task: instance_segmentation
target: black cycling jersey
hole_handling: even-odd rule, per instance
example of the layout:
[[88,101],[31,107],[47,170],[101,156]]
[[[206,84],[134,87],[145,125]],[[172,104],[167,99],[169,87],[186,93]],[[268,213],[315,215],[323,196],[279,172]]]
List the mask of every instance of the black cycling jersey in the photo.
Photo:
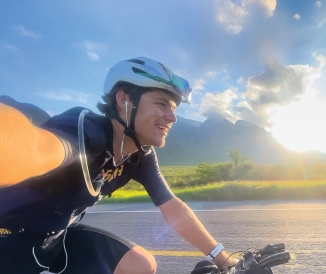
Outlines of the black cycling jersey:
[[[69,110],[60,115],[53,117],[41,127],[55,134],[62,142],[65,148],[65,159],[59,167],[43,175],[29,179],[8,187],[0,188],[0,228],[6,229],[12,233],[29,232],[35,232],[50,235],[65,229],[73,219],[105,196],[110,196],[113,192],[127,183],[130,179],[134,179],[143,185],[156,206],[161,205],[174,197],[164,178],[161,174],[158,166],[156,154],[153,147],[150,154],[142,156],[138,153],[134,153],[124,162],[118,166],[114,165],[111,155],[113,154],[112,147],[113,134],[111,121],[107,118],[91,112],[85,116],[84,125],[84,137],[89,171],[91,180],[97,180],[103,178],[104,184],[98,197],[94,197],[88,192],[83,174],[79,157],[78,140],[78,117],[83,108],[78,107]],[[0,236],[0,242],[2,242],[6,238]]]

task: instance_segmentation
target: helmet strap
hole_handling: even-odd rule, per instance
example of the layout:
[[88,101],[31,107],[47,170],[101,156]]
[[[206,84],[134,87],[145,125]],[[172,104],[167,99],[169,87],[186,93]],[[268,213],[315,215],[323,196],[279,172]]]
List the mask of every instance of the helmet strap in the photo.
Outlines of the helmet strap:
[[135,120],[138,106],[140,100],[140,96],[144,93],[140,91],[137,91],[138,87],[135,91],[135,95],[132,100],[133,106],[131,114],[130,122],[129,126],[124,122],[118,114],[115,115],[115,119],[125,128],[124,133],[127,136],[131,138],[134,142],[140,153],[145,155],[149,153],[150,152],[150,148],[143,148],[142,146],[136,137],[136,133],[134,127]]

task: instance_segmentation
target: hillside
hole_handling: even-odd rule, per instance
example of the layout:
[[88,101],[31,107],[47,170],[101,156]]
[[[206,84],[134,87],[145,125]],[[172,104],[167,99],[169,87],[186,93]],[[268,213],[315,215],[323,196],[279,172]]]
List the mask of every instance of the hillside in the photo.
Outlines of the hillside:
[[202,123],[178,117],[178,122],[173,126],[168,135],[165,147],[156,149],[158,156],[161,165],[197,165],[202,162],[213,162],[230,161],[229,154],[230,149],[239,149],[243,155],[253,162],[260,165],[297,162],[305,161],[309,162],[321,159],[326,159],[326,155],[319,152],[299,153],[291,151],[286,148],[281,144],[267,131],[255,125],[239,120],[234,124],[227,120],[218,114],[215,118],[209,118]]
[[[233,124],[219,114],[202,122],[186,119],[182,117],[178,116],[178,122],[174,124],[167,137],[166,144],[163,148],[156,148],[161,167],[163,165],[197,165],[202,162],[220,162],[229,161],[229,153],[230,149],[235,149],[240,150],[243,155],[253,162],[259,165],[286,163],[295,163],[302,162],[307,163],[319,160],[326,160],[326,155],[319,152],[299,153],[288,150],[282,145],[267,131],[257,126],[244,121],[240,120]],[[26,103],[20,103],[8,96],[0,96],[0,101],[16,108],[26,115],[35,125],[39,125],[49,119],[50,115],[40,108],[34,105]]]

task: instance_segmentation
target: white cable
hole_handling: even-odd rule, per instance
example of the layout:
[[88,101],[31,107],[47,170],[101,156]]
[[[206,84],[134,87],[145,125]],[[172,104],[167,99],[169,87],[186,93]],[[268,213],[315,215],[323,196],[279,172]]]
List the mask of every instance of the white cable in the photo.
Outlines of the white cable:
[[[125,101],[125,107],[126,121],[127,127],[129,127],[128,114],[128,101]],[[120,147],[120,151],[122,159],[124,158],[123,154],[124,142],[125,133],[122,138],[121,144]]]
[[58,273],[56,274],[60,274],[67,268],[68,262],[68,256],[65,244],[65,240],[67,232],[67,230],[66,228],[63,240],[63,246],[65,253],[66,259],[66,263],[64,269]]
[[128,114],[127,116],[128,110],[127,105],[128,107],[128,101],[125,101],[126,111],[126,119],[127,127],[129,127]]
[[101,190],[102,183],[97,183],[97,185],[96,190],[94,190],[90,177],[87,162],[86,152],[85,148],[84,137],[84,126],[83,128],[84,117],[89,111],[85,109],[80,113],[78,121],[78,136],[79,152],[79,156],[85,180],[86,185],[89,192],[93,197],[98,196]]
[[[66,262],[65,266],[62,271],[61,271],[58,273],[55,274],[59,274],[63,273],[63,271],[67,268],[68,262],[68,256],[67,251],[65,245],[65,241],[67,230],[66,228],[63,239],[63,246],[65,253],[66,258]],[[50,267],[42,265],[38,260],[35,254],[35,250],[34,252],[35,247],[33,247],[32,250],[33,255],[37,264],[41,267],[45,268],[47,272],[48,270],[49,272]]]
[[44,268],[48,271],[50,267],[42,265],[38,260],[35,254],[34,247],[32,248],[32,252],[36,262],[39,266]]

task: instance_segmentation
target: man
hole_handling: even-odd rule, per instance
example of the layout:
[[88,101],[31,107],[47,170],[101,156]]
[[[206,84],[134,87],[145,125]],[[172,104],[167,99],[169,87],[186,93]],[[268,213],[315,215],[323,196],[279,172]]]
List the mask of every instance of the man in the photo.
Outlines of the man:
[[103,99],[105,103],[98,103],[98,109],[104,114],[100,116],[78,107],[69,110],[60,115],[53,117],[38,128],[19,112],[3,103],[0,109],[0,168],[1,172],[0,191],[0,273],[39,273],[44,270],[56,273],[143,273],[155,273],[156,267],[155,258],[144,249],[136,244],[105,231],[76,223],[88,207],[93,205],[100,199],[126,184],[130,179],[134,179],[142,184],[169,225],[178,233],[224,269],[236,263],[210,235],[187,205],[174,196],[160,172],[153,146],[163,146],[169,130],[176,119],[174,112],[180,102],[189,102],[191,90],[187,81],[175,75],[164,65],[154,60],[142,57],[122,61],[118,63],[109,71],[105,82]]

